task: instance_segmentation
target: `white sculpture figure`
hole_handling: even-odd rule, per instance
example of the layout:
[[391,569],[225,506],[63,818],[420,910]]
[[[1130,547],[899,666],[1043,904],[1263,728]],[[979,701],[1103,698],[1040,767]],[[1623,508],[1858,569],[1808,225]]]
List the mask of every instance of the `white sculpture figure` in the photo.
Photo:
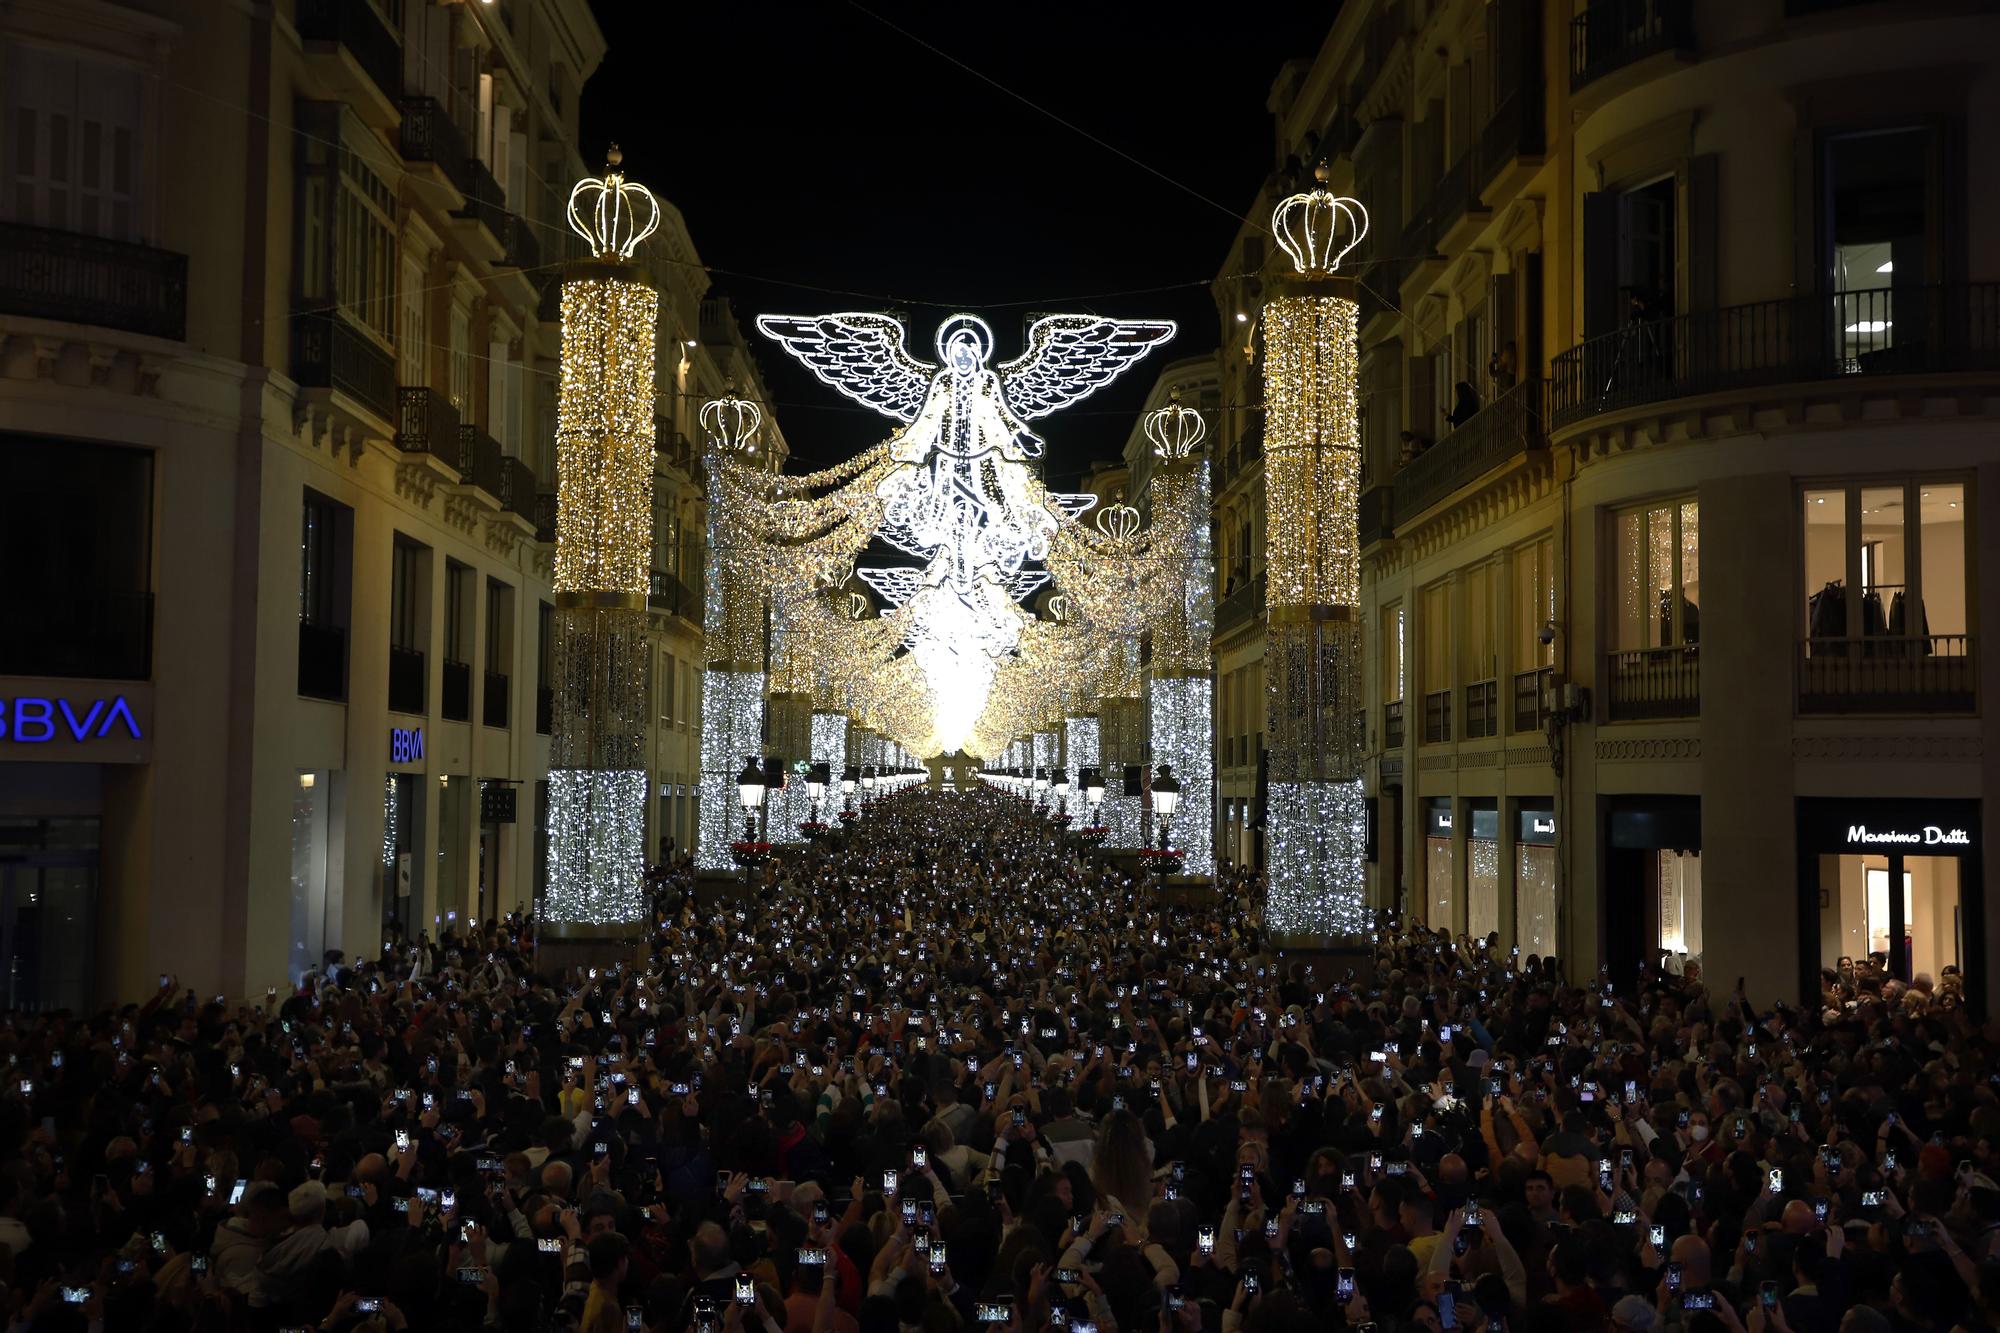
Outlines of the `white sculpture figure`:
[[[1025,353],[995,368],[988,365],[995,340],[987,323],[964,313],[946,319],[935,336],[939,365],[924,364],[905,351],[903,324],[879,313],[759,317],[756,324],[834,389],[905,424],[889,450],[899,466],[877,491],[886,504],[881,536],[927,562],[919,578],[870,580],[878,589],[895,588],[912,624],[911,644],[937,699],[939,734],[950,750],[977,718],[991,684],[994,658],[1016,646],[1021,620],[1014,598],[1041,581],[1020,578],[1024,563],[1045,558],[1060,515],[1031,498],[1029,462],[1042,456],[1044,442],[1025,424],[1078,401],[1114,379],[1176,331],[1173,322],[1117,320],[1088,315],[1052,315],[1032,324]],[[1088,497],[1051,497],[1065,515],[1088,508]]]

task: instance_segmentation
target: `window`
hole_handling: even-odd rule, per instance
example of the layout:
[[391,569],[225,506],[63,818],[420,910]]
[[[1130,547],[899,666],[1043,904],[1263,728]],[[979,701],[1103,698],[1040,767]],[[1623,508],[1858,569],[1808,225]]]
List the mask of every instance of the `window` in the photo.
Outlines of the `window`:
[[70,440],[0,433],[0,492],[16,500],[0,525],[0,566],[10,577],[0,596],[0,675],[143,679],[150,675],[152,514],[154,465],[151,451]]
[[453,404],[460,410],[463,419],[470,420],[471,402],[471,338],[470,315],[464,306],[454,302],[450,309],[449,395]]
[[370,332],[387,348],[395,340],[398,309],[394,299],[398,272],[395,194],[388,182],[390,164],[378,162],[379,147],[351,111],[339,105],[322,103],[301,108],[302,188],[300,214],[299,295],[306,306],[336,305],[353,324]]
[[41,48],[12,44],[0,69],[7,90],[0,136],[0,153],[5,155],[5,189],[0,191],[0,215],[18,222],[123,240],[140,240],[144,226],[139,205],[141,98],[139,71],[126,66]]
[[326,497],[307,490],[302,507],[301,564],[300,569],[300,620],[304,623],[336,627],[344,623],[344,599],[340,596],[345,571],[338,568],[341,532],[340,506]]
[[1897,343],[1921,343],[1927,334],[1926,285],[1941,271],[1938,224],[1942,201],[1933,179],[1933,162],[1941,156],[1934,130],[1913,126],[1829,136],[1823,145],[1821,242],[1828,288],[1833,294],[1842,355],[1859,371]]
[[1487,681],[1495,677],[1497,668],[1495,599],[1498,583],[1498,570],[1493,563],[1485,563],[1468,568],[1463,572],[1464,616],[1461,634],[1462,652],[1462,679],[1467,682]]
[[467,595],[473,572],[469,567],[456,561],[448,560],[445,579],[445,657],[448,663],[467,663],[470,659],[470,648],[473,638],[473,628],[470,621],[471,605]]
[[1399,602],[1382,611],[1382,640],[1383,644],[1382,681],[1384,702],[1398,702],[1404,698],[1405,682],[1405,615],[1403,605]]
[[399,385],[420,386],[427,383],[428,345],[428,295],[422,261],[415,256],[407,255],[402,260],[397,344]]
[[1616,650],[1628,651],[1696,644],[1699,640],[1698,506],[1694,500],[1675,500],[1620,513],[1615,521],[1616,598]]
[[1424,743],[1439,743],[1451,739],[1451,700],[1453,681],[1451,672],[1449,585],[1441,582],[1425,588],[1420,592],[1418,638],[1420,686],[1424,697],[1423,737]]
[[664,656],[663,666],[665,675],[664,684],[660,697],[663,710],[660,720],[664,723],[671,724],[674,720],[674,715],[677,699],[676,692],[678,659],[669,651]]
[[419,626],[420,604],[419,578],[423,547],[398,537],[394,544],[392,557],[390,630],[392,648],[420,650],[424,642]]
[[1556,615],[1555,594],[1554,545],[1552,536],[1544,536],[1517,548],[1514,553],[1512,598],[1513,640],[1511,651],[1516,672],[1530,671],[1554,665],[1553,637],[1544,638],[1545,629],[1554,623]]
[[485,668],[488,673],[508,674],[511,659],[513,631],[512,618],[512,588],[504,582],[488,579],[486,586],[486,613]]

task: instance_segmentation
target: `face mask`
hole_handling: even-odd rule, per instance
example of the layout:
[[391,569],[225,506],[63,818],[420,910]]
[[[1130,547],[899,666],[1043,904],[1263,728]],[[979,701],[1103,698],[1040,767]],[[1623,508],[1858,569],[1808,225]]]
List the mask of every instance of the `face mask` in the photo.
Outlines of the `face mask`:
[[1708,1124],[1697,1123],[1690,1126],[1690,1137],[1697,1142],[1705,1141],[1709,1136],[1709,1128]]

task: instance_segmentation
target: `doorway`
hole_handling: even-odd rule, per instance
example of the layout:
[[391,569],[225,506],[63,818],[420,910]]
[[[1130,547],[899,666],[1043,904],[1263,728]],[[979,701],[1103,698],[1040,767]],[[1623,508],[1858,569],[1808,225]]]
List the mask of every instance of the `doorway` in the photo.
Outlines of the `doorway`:
[[6,1007],[24,1012],[87,1011],[93,994],[98,876],[99,821],[93,818],[0,820],[0,962]]

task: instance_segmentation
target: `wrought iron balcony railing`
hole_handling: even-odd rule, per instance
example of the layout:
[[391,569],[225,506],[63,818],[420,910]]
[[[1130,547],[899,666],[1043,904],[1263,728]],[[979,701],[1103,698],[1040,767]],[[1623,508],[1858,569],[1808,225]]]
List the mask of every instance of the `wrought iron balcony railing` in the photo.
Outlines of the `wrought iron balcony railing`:
[[1930,285],[1919,284],[1787,298],[1634,323],[1584,342],[1555,357],[1551,368],[1550,421],[1559,427],[1595,414],[1679,398],[1772,385],[1868,376],[2000,370],[2000,281]]
[[169,251],[80,233],[0,221],[0,313],[87,325],[179,341],[186,337],[187,256]]
[[1396,473],[1394,484],[1394,519],[1398,527],[1493,469],[1546,445],[1542,424],[1544,411],[1541,380],[1523,379],[1461,425],[1416,456]]

